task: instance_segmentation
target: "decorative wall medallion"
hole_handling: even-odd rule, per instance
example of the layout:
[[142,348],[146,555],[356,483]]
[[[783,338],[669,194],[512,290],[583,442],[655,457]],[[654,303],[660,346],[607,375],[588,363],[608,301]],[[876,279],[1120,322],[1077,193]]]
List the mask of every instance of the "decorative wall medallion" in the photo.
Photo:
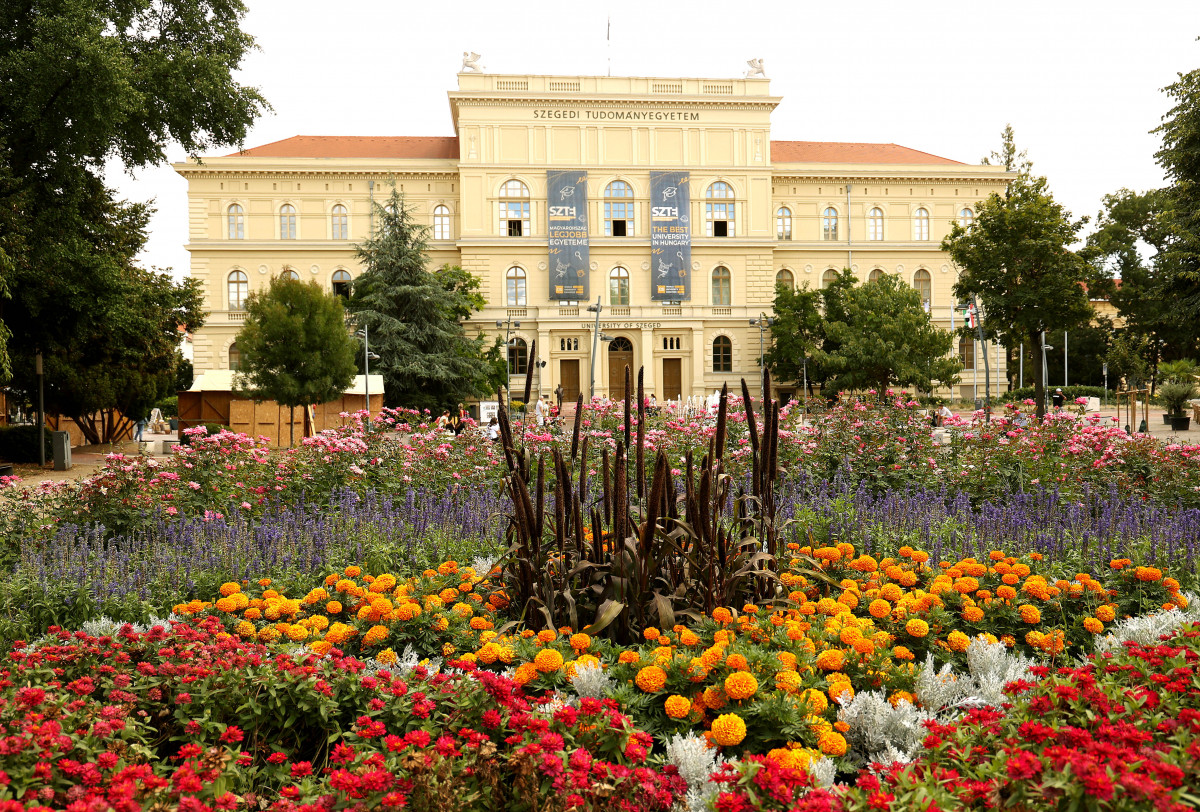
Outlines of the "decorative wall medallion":
[[857,274],[859,270],[859,266],[857,264],[853,264],[851,267],[851,271],[856,274]]
[[544,261],[538,262],[538,267],[539,271],[546,271],[549,265]]
[[947,273],[949,270],[949,266],[944,264],[943,264],[939,270],[943,273]]
[[319,274],[320,270],[319,266],[315,264],[310,267],[311,274],[312,272],[315,276],[315,274]]
[[268,269],[267,265],[260,265],[258,269],[258,272],[265,275],[268,271]]
[[590,263],[590,267],[592,271],[594,271],[598,269],[598,263],[594,261]]
[[896,273],[901,275],[904,271],[904,265],[899,263],[896,267]]
[[813,266],[810,264],[806,264],[804,268],[804,272],[810,274],[813,272]]
[[699,261],[694,261],[693,264],[693,271],[698,271],[701,269],[701,265]]
[[643,261],[641,264],[641,269],[644,271],[649,271],[651,266],[650,261]]

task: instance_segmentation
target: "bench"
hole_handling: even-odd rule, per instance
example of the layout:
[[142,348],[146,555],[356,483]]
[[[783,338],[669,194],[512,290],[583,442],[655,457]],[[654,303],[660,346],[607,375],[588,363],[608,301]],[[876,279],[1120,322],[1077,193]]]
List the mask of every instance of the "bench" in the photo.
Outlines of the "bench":
[[0,463],[0,476],[10,476],[14,475],[14,465],[7,463]]
[[164,455],[171,454],[175,449],[179,445],[180,441],[176,439],[164,439],[162,442],[162,452]]

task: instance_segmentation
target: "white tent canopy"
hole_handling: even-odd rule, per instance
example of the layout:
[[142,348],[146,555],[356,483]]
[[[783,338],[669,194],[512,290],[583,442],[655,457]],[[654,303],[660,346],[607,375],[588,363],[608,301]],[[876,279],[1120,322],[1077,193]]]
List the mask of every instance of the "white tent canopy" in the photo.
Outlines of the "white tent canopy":
[[[235,392],[234,379],[236,372],[232,370],[210,370],[198,374],[188,391]],[[367,395],[367,376],[357,375],[343,394],[354,395]],[[372,374],[369,378],[369,388],[372,395],[382,395],[384,388],[383,376]]]

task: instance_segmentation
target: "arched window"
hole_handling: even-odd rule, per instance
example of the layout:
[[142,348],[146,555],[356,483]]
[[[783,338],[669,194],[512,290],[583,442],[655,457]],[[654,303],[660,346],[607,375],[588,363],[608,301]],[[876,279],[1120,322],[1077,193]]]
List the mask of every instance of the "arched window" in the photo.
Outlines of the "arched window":
[[230,310],[243,310],[248,295],[248,278],[245,272],[238,270],[234,270],[228,276],[228,305]]
[[730,237],[735,236],[735,195],[732,187],[726,182],[718,181],[711,184],[706,191],[706,234],[710,237]]
[[884,217],[882,209],[878,207],[873,207],[868,213],[868,240],[880,241],[884,239]]
[[617,306],[628,306],[630,302],[630,276],[628,270],[622,267],[614,267],[610,273],[609,282],[610,305]]
[[827,288],[835,282],[837,277],[837,272],[832,268],[825,270],[822,276],[821,284],[822,288]]
[[286,240],[293,240],[297,239],[297,215],[295,207],[290,204],[284,204],[280,210],[280,238]]
[[290,268],[286,268],[280,273],[280,278],[298,281],[300,280],[300,274],[295,270]]
[[244,208],[238,204],[233,204],[228,207],[227,212],[227,235],[228,239],[245,239]]
[[777,211],[777,240],[792,240],[792,213],[788,207],[780,207]]
[[871,270],[868,276],[868,282],[873,283],[878,281],[882,278],[883,274],[882,269],[876,268]]
[[713,372],[733,372],[732,355],[732,343],[729,337],[723,336],[717,336],[713,341],[712,347],[713,353]]
[[443,205],[437,205],[433,212],[433,238],[436,240],[447,240],[451,239],[451,219],[449,209]]
[[966,229],[970,229],[973,225],[975,217],[975,214],[970,207],[963,207],[959,213],[959,224]]
[[712,273],[712,305],[717,306],[730,306],[732,298],[731,291],[731,274],[728,268],[719,265]]
[[832,207],[829,207],[824,210],[822,218],[822,239],[827,240],[834,241],[838,240],[838,211]]
[[930,272],[924,269],[919,269],[914,273],[913,280],[913,285],[920,297],[923,306],[927,313],[930,312],[931,304],[932,286]]
[[240,369],[240,351],[236,343],[230,345],[228,352],[228,369],[236,371]]
[[345,205],[338,204],[333,207],[331,212],[332,228],[332,239],[337,240],[345,240],[349,238],[348,227],[348,211]]
[[617,180],[609,183],[604,190],[604,212],[605,236],[633,236],[634,215],[633,192],[631,185],[624,181]]
[[521,180],[512,179],[506,182],[501,186],[499,195],[500,225],[501,234],[512,237],[527,236],[531,235],[529,189]]
[[777,272],[776,279],[776,286],[783,285],[789,290],[793,290],[795,286],[794,274],[789,269],[782,269]]
[[965,370],[973,370],[975,367],[975,345],[973,340],[967,336],[963,336],[960,340],[959,345],[959,355]]
[[508,307],[525,307],[527,302],[526,291],[526,274],[523,268],[513,266],[507,271],[506,278],[506,302]]
[[512,375],[523,375],[527,373],[528,359],[528,349],[526,341],[519,337],[513,337],[510,341],[508,347],[509,370]]
[[333,273],[331,281],[334,293],[346,299],[350,299],[351,287],[351,276],[349,272],[344,270],[338,270]]
[[930,237],[930,219],[928,210],[924,208],[918,208],[914,213],[914,239],[920,241],[928,240]]

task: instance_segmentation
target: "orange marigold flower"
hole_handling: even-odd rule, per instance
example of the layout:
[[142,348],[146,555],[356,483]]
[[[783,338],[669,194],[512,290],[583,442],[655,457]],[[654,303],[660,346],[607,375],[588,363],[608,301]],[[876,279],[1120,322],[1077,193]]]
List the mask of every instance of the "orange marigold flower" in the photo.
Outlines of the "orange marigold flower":
[[726,660],[726,665],[731,668],[737,670],[748,670],[749,666],[745,657],[740,654],[732,654]]
[[962,614],[963,619],[969,622],[974,623],[982,621],[985,616],[983,610],[975,606],[970,606],[965,608]]
[[227,582],[222,584],[219,591],[222,596],[227,596],[241,591],[241,587],[240,584],[233,582]]
[[537,639],[542,643],[546,643],[554,641],[557,637],[557,632],[548,629],[537,632]]
[[776,689],[788,693],[794,693],[798,690],[801,683],[800,675],[794,671],[784,670],[777,673],[775,679]]
[[965,576],[957,579],[953,585],[953,589],[961,594],[968,594],[975,591],[979,588],[979,582],[975,577]]
[[903,590],[896,584],[892,583],[888,583],[881,588],[879,594],[880,599],[891,602],[899,600],[903,595]]
[[814,688],[810,688],[800,692],[799,697],[800,701],[806,704],[810,714],[817,716],[823,714],[828,707],[828,699],[824,693]]
[[881,619],[890,615],[892,608],[888,601],[880,598],[872,601],[869,605],[868,610],[871,616],[878,619]]
[[695,646],[701,643],[701,639],[696,634],[689,630],[684,630],[680,635],[680,644],[684,646]]
[[907,691],[899,690],[890,695],[888,699],[889,703],[894,707],[897,707],[901,701],[905,701],[915,705],[916,701],[915,695]]
[[361,575],[362,571],[360,567],[354,565],[350,565],[345,568],[343,572],[347,578],[356,578]]
[[1005,555],[1003,552],[994,550],[989,553],[990,560],[995,561],[1000,561],[1004,559]]
[[715,741],[722,746],[736,746],[744,740],[746,735],[746,726],[741,717],[733,713],[719,715],[713,722],[711,729]]
[[373,646],[387,638],[389,634],[388,627],[381,625],[376,625],[371,627],[363,637],[362,643],[364,647],[369,647]]
[[1019,607],[1019,611],[1022,621],[1028,624],[1038,624],[1041,620],[1041,614],[1038,608],[1029,604],[1024,604]]
[[590,646],[592,641],[589,635],[582,633],[576,633],[570,637],[569,642],[572,648],[579,652],[586,651]]
[[947,643],[952,650],[960,653],[966,651],[970,644],[970,638],[965,634],[959,631],[953,631],[947,637]]
[[385,648],[378,653],[375,658],[377,662],[386,665],[390,665],[395,663],[398,661],[398,657],[392,648]]
[[1159,581],[1162,577],[1162,572],[1159,568],[1140,566],[1135,568],[1134,572],[1136,577],[1139,581],[1148,582]]
[[912,547],[906,545],[901,547],[898,551],[898,555],[901,557],[908,558],[912,556],[914,551]]
[[730,699],[737,700],[747,699],[756,693],[758,686],[757,679],[751,674],[742,670],[728,676],[724,682],[724,692]]
[[665,671],[659,666],[652,665],[641,668],[635,678],[636,685],[642,690],[648,693],[656,692],[660,690],[664,687],[667,676]]
[[837,757],[843,756],[847,752],[848,744],[844,736],[836,732],[829,732],[820,736],[818,740],[818,748],[826,755]]
[[679,695],[673,695],[668,697],[665,703],[665,711],[668,717],[675,719],[682,719],[688,716],[691,710],[691,701],[684,697]]
[[538,669],[534,663],[526,662],[518,666],[513,676],[513,681],[519,685],[523,686],[527,684],[537,677],[538,673]]
[[901,660],[910,661],[915,659],[915,656],[911,650],[903,646],[897,646],[893,648],[892,655],[894,659]]
[[1094,617],[1088,617],[1084,619],[1082,626],[1088,631],[1094,634],[1098,634],[1104,630],[1104,625],[1100,620]]
[[556,650],[547,648],[538,652],[533,661],[535,667],[539,672],[548,673],[556,671],[562,668],[564,662],[562,654]]
[[911,557],[913,561],[919,564],[923,564],[929,560],[929,553],[922,551],[914,551]]
[[723,624],[732,622],[733,616],[729,609],[722,607],[717,607],[712,613],[713,620]]
[[632,650],[625,650],[620,653],[617,662],[631,664],[636,663],[640,660],[640,656],[639,652]]

